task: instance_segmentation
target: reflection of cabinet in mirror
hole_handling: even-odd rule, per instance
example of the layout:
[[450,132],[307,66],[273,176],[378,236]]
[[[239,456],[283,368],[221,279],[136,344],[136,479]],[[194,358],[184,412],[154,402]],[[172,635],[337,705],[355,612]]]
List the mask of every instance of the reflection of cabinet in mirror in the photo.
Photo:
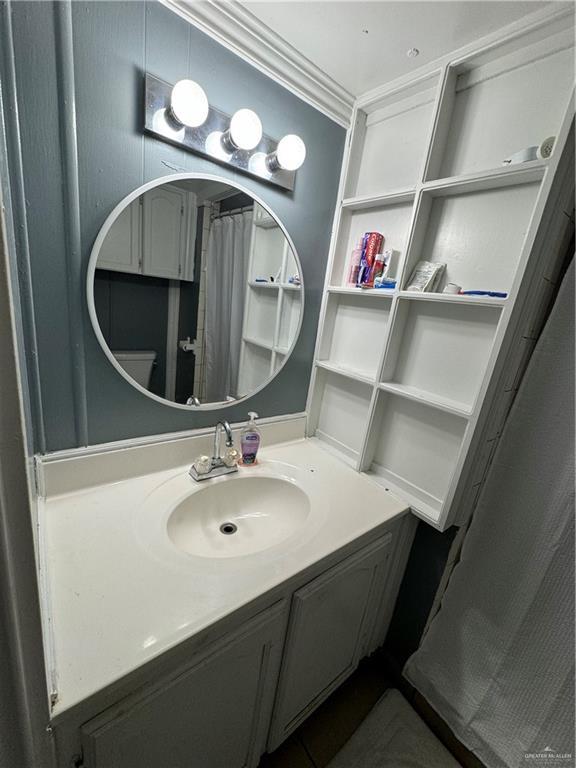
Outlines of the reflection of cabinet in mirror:
[[252,390],[280,368],[296,336],[301,310],[300,276],[296,260],[290,246],[279,225],[262,206],[255,203],[252,226],[249,257],[239,376],[239,389],[246,392]]
[[196,197],[194,193],[174,185],[163,185],[146,192],[124,209],[109,232],[102,245],[98,261],[98,268],[178,280],[193,280],[194,266],[194,245],[196,229]]
[[99,340],[112,363],[133,383],[153,396],[185,407],[236,400],[263,386],[283,365],[299,327],[302,299],[299,263],[286,238],[282,226],[245,191],[214,179],[193,176],[156,184],[112,214],[95,246],[89,270],[89,282]]

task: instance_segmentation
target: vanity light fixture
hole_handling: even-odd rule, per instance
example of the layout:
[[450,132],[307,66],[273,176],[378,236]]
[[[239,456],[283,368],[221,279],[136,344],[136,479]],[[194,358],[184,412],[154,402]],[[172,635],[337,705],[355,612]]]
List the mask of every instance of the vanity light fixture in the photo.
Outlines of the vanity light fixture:
[[145,79],[145,131],[156,138],[224,165],[290,191],[294,189],[297,168],[301,168],[306,156],[306,148],[302,139],[294,134],[285,135],[280,141],[264,134],[261,120],[253,110],[245,108],[239,109],[231,116],[210,105],[202,86],[190,79],[181,79],[174,85],[146,72]]
[[197,83],[188,79],[183,79],[176,83],[171,92],[170,105],[171,112],[176,121],[182,125],[194,128],[198,127],[204,124],[208,116],[209,110],[209,105],[207,97],[201,86]]
[[223,135],[222,140],[226,149],[234,151],[238,149],[247,151],[255,149],[262,139],[263,132],[261,120],[253,110],[244,108],[235,112],[231,119],[229,129]]
[[282,169],[288,171],[295,171],[301,167],[304,162],[306,155],[306,148],[305,144],[301,138],[294,134],[288,134],[281,139],[274,153],[267,157],[267,163],[270,170]]

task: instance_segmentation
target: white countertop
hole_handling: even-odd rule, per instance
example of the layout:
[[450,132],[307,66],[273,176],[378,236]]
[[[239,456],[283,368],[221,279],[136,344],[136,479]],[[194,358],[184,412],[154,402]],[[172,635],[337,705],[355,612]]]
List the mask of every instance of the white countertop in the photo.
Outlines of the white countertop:
[[[406,504],[365,476],[357,473],[311,439],[265,447],[259,454],[259,466],[238,470],[253,475],[269,472],[276,462],[292,465],[294,476],[310,496],[311,511],[305,524],[294,536],[258,554],[214,559],[195,557],[178,550],[166,535],[166,520],[172,508],[165,500],[186,494],[197,485],[187,474],[189,465],[39,500],[51,628],[51,636],[58,694],[54,715],[61,712],[273,588],[319,560],[407,510]],[[202,482],[227,482],[226,477]]]

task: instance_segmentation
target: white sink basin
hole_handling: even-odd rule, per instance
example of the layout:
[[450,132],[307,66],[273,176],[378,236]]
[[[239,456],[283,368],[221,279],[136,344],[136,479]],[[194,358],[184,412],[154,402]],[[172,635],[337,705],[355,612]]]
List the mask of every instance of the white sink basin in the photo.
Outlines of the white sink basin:
[[246,477],[235,475],[196,490],[178,503],[172,511],[167,521],[167,532],[170,539],[177,548],[192,555],[209,558],[230,558],[256,553],[270,548],[289,538],[303,526],[310,512],[310,503],[308,495],[292,481],[280,477],[258,476]]

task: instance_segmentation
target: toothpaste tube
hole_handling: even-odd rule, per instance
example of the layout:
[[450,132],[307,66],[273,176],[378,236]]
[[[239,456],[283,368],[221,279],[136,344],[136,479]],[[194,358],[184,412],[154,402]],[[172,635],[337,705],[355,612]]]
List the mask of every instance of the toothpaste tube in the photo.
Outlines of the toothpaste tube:
[[372,287],[377,279],[387,275],[393,252],[392,250],[386,250],[381,254],[377,254],[375,258],[374,264],[372,269],[367,287]]
[[376,257],[380,250],[384,241],[383,235],[377,232],[369,232],[364,234],[363,242],[363,246],[357,285],[362,286],[371,285],[371,276]]

